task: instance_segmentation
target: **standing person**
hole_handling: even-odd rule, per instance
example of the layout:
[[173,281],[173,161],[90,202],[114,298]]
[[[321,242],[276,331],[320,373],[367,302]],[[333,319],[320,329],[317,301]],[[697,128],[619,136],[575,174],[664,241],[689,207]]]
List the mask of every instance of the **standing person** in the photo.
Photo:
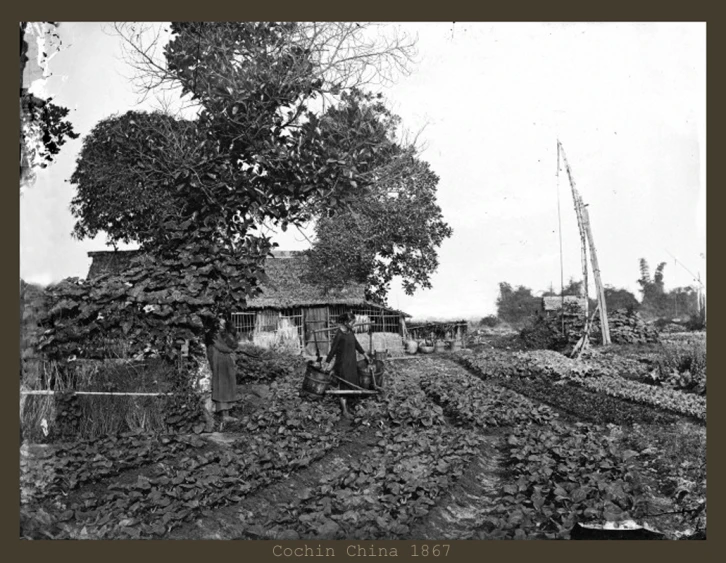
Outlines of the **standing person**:
[[221,418],[221,422],[229,422],[238,420],[228,414],[237,400],[236,395],[236,370],[234,353],[238,346],[237,340],[233,334],[227,318],[220,318],[216,328],[210,336],[207,346],[207,356],[209,360],[212,374],[212,399],[214,406],[215,416]]
[[[324,362],[328,365],[334,356],[333,371],[339,378],[359,386],[356,351],[364,355],[367,361],[371,362],[368,356],[356,338],[352,328],[355,317],[350,313],[342,313],[338,319],[338,329],[331,344],[330,350]],[[340,400],[343,416],[348,419],[352,418],[347,407],[347,400],[341,395]],[[341,383],[341,389],[352,388]]]

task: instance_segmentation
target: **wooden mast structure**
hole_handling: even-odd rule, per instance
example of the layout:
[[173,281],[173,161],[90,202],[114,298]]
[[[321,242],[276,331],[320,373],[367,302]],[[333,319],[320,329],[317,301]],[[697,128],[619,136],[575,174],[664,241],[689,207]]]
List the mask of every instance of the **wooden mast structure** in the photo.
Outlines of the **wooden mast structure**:
[[585,332],[581,341],[576,347],[576,351],[584,348],[588,339],[590,323],[588,314],[589,310],[588,295],[587,252],[589,246],[590,255],[597,298],[603,345],[611,344],[604,289],[602,282],[587,206],[583,201],[576,187],[568,161],[561,143],[558,139],[558,158],[561,153],[570,184],[581,238],[581,252],[583,272],[585,303],[584,311],[585,321]]

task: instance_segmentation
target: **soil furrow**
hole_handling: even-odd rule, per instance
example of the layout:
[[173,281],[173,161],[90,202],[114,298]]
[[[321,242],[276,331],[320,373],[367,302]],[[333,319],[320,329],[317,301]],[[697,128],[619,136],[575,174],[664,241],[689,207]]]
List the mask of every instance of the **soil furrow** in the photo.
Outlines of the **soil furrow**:
[[323,457],[306,468],[292,473],[288,478],[259,489],[236,504],[205,511],[202,517],[181,526],[171,532],[168,539],[281,539],[293,537],[292,526],[288,529],[283,525],[270,525],[271,522],[284,522],[286,518],[283,507],[300,500],[308,489],[317,485],[323,476],[338,476],[347,472],[352,460],[362,458],[376,441],[373,430],[367,428],[351,430],[351,436],[341,445],[330,451]]
[[501,493],[500,488],[501,456],[498,451],[500,438],[494,435],[486,436],[478,454],[471,462],[464,474],[456,483],[418,524],[412,528],[411,539],[439,540],[472,539],[476,532],[489,512],[494,501]]

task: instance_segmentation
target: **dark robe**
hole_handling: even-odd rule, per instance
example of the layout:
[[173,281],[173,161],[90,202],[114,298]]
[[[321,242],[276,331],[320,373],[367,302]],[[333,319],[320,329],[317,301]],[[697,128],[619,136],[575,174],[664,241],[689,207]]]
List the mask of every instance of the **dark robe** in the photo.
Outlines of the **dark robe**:
[[212,374],[212,399],[216,404],[217,410],[228,410],[236,400],[236,368],[233,354],[238,345],[232,336],[228,334],[222,334],[216,336],[212,344],[208,345],[207,352]]
[[338,329],[331,344],[330,351],[326,358],[326,362],[330,362],[333,357],[335,357],[335,362],[333,368],[334,373],[341,378],[356,385],[359,385],[356,351],[365,354],[365,352],[352,331],[344,332]]

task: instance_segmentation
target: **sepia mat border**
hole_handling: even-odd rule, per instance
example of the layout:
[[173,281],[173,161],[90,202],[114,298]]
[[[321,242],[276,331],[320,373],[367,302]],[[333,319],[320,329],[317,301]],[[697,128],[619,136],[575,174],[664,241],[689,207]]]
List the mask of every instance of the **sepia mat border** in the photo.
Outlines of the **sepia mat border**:
[[[221,2],[177,2],[167,8],[147,2],[128,1],[117,3],[36,0],[17,4],[4,10],[2,44],[3,67],[10,77],[3,88],[3,170],[7,183],[1,194],[3,258],[6,264],[2,278],[2,389],[1,430],[7,459],[2,465],[2,535],[4,550],[11,552],[12,560],[36,561],[71,560],[127,561],[131,558],[195,561],[224,557],[227,562],[292,560],[296,557],[277,557],[272,553],[275,544],[293,547],[304,545],[304,541],[252,541],[230,542],[198,541],[91,541],[85,542],[19,541],[19,497],[18,410],[19,317],[18,312],[19,254],[18,128],[17,91],[14,86],[18,73],[18,21],[208,20],[275,20],[482,21],[706,21],[709,53],[723,52],[723,25],[715,20],[717,2],[610,2],[606,3],[556,2],[479,3],[465,2],[368,2],[364,4],[283,2],[257,4]],[[448,561],[569,560],[610,561],[615,557],[630,561],[644,557],[665,561],[715,557],[723,519],[721,507],[722,486],[718,477],[723,474],[723,452],[713,447],[708,454],[709,484],[709,540],[698,542],[595,542],[460,541],[444,542],[376,542],[316,541],[314,546],[333,546],[337,556],[323,558],[327,561],[356,560],[344,555],[347,544],[399,547],[397,561],[421,561],[423,557],[410,557],[410,544],[451,543]],[[724,412],[717,408],[724,384],[716,376],[723,359],[719,348],[707,358],[712,381],[709,387],[712,408],[709,413],[709,444],[713,444],[713,428],[718,428]],[[713,124],[723,122],[721,105],[711,103],[708,122],[708,155],[719,155],[724,140]],[[711,190],[708,213],[708,240],[719,241],[722,193]],[[712,100],[723,99],[721,60],[714,55],[707,62],[712,71],[707,89]],[[708,340],[718,342],[724,328],[713,320]],[[722,296],[714,291],[709,302],[712,313],[721,309]],[[719,185],[724,174],[719,167],[712,167],[712,184]],[[708,270],[712,280],[720,275],[720,262],[715,261]]]

